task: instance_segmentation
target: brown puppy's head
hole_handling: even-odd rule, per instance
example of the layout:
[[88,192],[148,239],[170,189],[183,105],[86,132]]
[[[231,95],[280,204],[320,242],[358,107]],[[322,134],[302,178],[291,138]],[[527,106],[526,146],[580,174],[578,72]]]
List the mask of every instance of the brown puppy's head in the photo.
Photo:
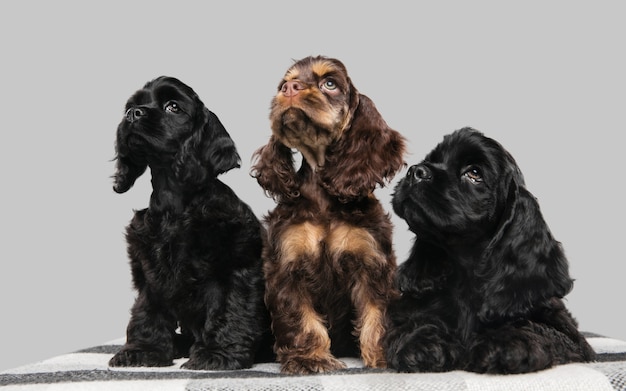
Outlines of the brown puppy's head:
[[349,126],[359,101],[359,96],[348,75],[345,67],[339,60],[319,56],[315,57],[307,57],[297,62],[288,70],[279,84],[277,93],[272,101],[270,118],[273,135],[288,147],[298,149],[313,169],[324,166],[326,148],[333,142],[340,138],[345,129]]
[[319,183],[329,195],[344,202],[369,196],[377,185],[385,185],[404,164],[405,141],[401,135],[387,125],[371,100],[355,88],[342,62],[336,59],[320,56],[303,58],[289,68],[280,83],[271,104],[270,121],[272,133],[269,143],[258,150],[255,154],[257,161],[253,169],[253,175],[264,189],[276,199],[295,198],[300,196],[299,190],[303,180],[296,171],[291,149],[295,149],[302,154],[304,161],[319,178]]

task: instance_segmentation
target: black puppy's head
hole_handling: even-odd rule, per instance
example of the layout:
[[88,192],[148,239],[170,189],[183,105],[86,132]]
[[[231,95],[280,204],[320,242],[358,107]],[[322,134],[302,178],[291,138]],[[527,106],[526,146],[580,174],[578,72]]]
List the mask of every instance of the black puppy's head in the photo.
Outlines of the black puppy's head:
[[499,143],[470,128],[463,128],[444,137],[443,141],[432,150],[421,163],[410,167],[406,175],[396,186],[392,201],[394,211],[407,222],[411,230],[423,239],[455,243],[486,238],[494,233],[506,207],[507,201],[518,186],[524,186],[524,179],[513,158]]
[[525,187],[523,176],[512,156],[496,141],[471,128],[464,128],[450,134],[419,164],[410,167],[406,176],[396,186],[392,199],[393,210],[407,222],[419,242],[435,246],[446,253],[452,268],[465,268],[465,274],[480,281],[482,301],[479,315],[483,321],[525,313],[538,302],[554,297],[562,297],[571,290],[573,281],[569,278],[567,261],[560,244],[552,236],[535,198]]
[[147,167],[170,170],[180,182],[195,184],[201,184],[209,178],[214,177],[233,168],[239,167],[240,159],[233,141],[215,114],[208,110],[191,87],[172,77],[161,76],[145,84],[143,88],[130,97],[125,106],[123,119],[118,126],[116,142],[116,171],[114,175],[114,190],[119,193],[127,191]]

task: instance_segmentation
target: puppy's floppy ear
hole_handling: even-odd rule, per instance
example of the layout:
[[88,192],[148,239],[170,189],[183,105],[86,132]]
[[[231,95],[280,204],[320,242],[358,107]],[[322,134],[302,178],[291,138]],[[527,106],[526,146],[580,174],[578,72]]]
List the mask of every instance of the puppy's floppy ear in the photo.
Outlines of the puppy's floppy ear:
[[134,184],[137,178],[143,174],[147,167],[147,163],[138,163],[130,157],[130,153],[127,148],[122,142],[123,138],[121,134],[121,127],[118,127],[117,137],[115,145],[116,155],[116,167],[114,175],[112,177],[114,181],[113,190],[118,193],[123,193],[129,190]]
[[240,158],[232,139],[216,115],[205,107],[204,107],[191,135],[183,142],[174,162],[174,171],[181,182],[202,184],[210,177],[213,177],[240,166]]
[[[241,160],[234,142],[225,128],[216,115],[212,112],[205,108],[204,111],[208,118],[205,128],[210,128],[209,136],[206,140],[206,146],[204,150],[204,158],[212,168],[214,175],[218,175],[226,172],[232,169],[240,167]],[[208,132],[205,129],[205,134]]]
[[299,197],[299,183],[295,169],[293,155],[291,149],[280,142],[272,135],[269,140],[268,144],[260,148],[254,153],[253,158],[256,161],[252,169],[251,174],[265,191],[276,200]]
[[388,126],[376,108],[374,104],[366,95],[358,94],[358,105],[354,111],[351,125],[336,142],[330,145],[327,151],[324,167],[320,172],[323,185],[329,193],[344,201],[352,200],[364,197],[374,190],[377,185],[384,186],[405,163],[403,157],[405,150],[405,139],[399,133]]
[[527,314],[531,309],[553,297],[563,298],[571,289],[574,284],[568,273],[568,263],[560,243],[554,239],[541,213],[538,202],[530,192],[524,187],[521,175],[512,175],[508,182],[503,217],[496,233],[483,255],[482,263],[478,267],[477,276],[483,280],[483,295],[484,301],[478,315],[485,322]]

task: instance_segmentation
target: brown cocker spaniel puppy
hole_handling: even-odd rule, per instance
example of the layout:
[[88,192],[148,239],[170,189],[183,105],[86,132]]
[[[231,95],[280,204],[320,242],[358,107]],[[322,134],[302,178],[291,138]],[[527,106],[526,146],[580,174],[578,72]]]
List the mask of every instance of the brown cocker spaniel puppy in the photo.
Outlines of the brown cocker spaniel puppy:
[[[272,134],[268,144],[257,150],[252,174],[278,205],[266,217],[269,241],[264,250],[264,269],[266,280],[266,303],[271,313],[273,330],[276,340],[275,349],[283,373],[314,373],[331,371],[346,367],[336,357],[360,355],[367,367],[386,367],[381,341],[384,331],[383,320],[387,303],[394,294],[393,283],[396,262],[392,247],[392,225],[389,217],[373,193],[376,187],[385,185],[404,164],[405,141],[401,135],[387,125],[370,99],[359,93],[352,83],[343,64],[336,59],[319,56],[305,58],[295,63],[286,73],[272,102],[270,115]],[[303,157],[301,167],[296,171],[292,148],[299,151]]]
[[568,274],[568,263],[560,243],[555,240],[542,216],[537,200],[526,188],[522,174],[513,157],[496,141],[471,128],[464,128],[449,135],[420,163],[409,168],[407,175],[397,184],[392,201],[394,211],[407,222],[410,229],[416,235],[411,255],[399,268],[397,278],[402,297],[392,301],[388,309],[389,325],[385,339],[385,350],[389,366],[403,372],[425,372],[458,370],[505,374],[533,372],[563,363],[593,361],[594,352],[577,328],[577,323],[561,300],[572,289],[573,281]]

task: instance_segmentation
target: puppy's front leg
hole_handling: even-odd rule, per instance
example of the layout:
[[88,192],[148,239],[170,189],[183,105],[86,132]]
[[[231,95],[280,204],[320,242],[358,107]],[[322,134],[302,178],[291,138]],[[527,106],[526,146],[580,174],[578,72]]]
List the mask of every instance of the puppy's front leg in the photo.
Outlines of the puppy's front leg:
[[[384,315],[385,301],[378,299],[363,300],[363,298],[356,298],[358,316],[356,328],[359,336],[361,355],[365,366],[373,368],[386,368],[387,364],[384,355],[382,344],[382,338],[385,332],[384,321]],[[355,291],[355,296],[362,294]]]
[[385,330],[384,319],[385,308],[390,297],[394,292],[393,283],[393,273],[395,269],[395,259],[392,254],[386,254],[382,251],[378,241],[367,229],[347,224],[336,224],[332,229],[328,239],[328,245],[334,268],[338,274],[344,274],[348,284],[351,288],[351,300],[356,310],[357,317],[355,327],[359,339],[361,356],[366,367],[383,368],[387,367],[382,345],[382,338]]
[[174,318],[169,314],[162,312],[157,306],[153,306],[145,291],[139,293],[131,312],[131,317],[127,329],[127,341],[120,351],[110,359],[109,365],[114,367],[127,366],[167,366],[172,365],[174,356],[173,335],[176,325]]
[[285,311],[286,307],[281,306],[271,309],[273,329],[276,337],[275,349],[283,373],[294,374],[307,374],[329,372],[345,368],[345,364],[333,356],[330,351],[331,342],[326,326],[321,317],[304,298],[300,297],[296,302],[289,305],[290,309]]
[[401,372],[442,372],[460,369],[465,350],[456,331],[457,315],[451,302],[442,297],[438,300],[433,300],[430,296],[425,299],[418,299],[408,293],[398,299],[391,301],[387,309],[387,328],[383,343],[389,367]]
[[314,292],[322,283],[319,276],[321,253],[320,244],[324,238],[325,228],[309,223],[304,223],[286,228],[275,243],[280,243],[279,248],[270,248],[264,259],[264,272],[266,280],[266,303],[272,317],[272,328],[276,339],[275,350],[283,373],[298,374],[305,374],[327,372],[345,368],[345,364],[334,357],[330,350],[331,342],[324,319],[314,308]]
[[372,368],[386,368],[387,366],[383,350],[382,339],[385,332],[385,313],[388,301],[392,298],[388,295],[393,294],[393,270],[392,263],[388,262],[386,257],[373,247],[366,252],[361,254],[363,263],[356,273],[351,296],[357,313],[356,328],[359,337],[361,356],[365,365]]
[[[206,321],[203,326],[196,331],[195,341],[190,350],[189,360],[181,366],[186,369],[203,370],[233,370],[251,367],[254,361],[255,349],[262,334],[268,326],[261,299],[262,295],[263,284],[260,267],[243,268],[234,272],[226,284],[232,288],[226,291],[218,283],[214,283],[213,289],[209,289],[207,294],[210,299],[204,300],[215,305],[207,309]],[[227,292],[225,296],[221,292]]]

